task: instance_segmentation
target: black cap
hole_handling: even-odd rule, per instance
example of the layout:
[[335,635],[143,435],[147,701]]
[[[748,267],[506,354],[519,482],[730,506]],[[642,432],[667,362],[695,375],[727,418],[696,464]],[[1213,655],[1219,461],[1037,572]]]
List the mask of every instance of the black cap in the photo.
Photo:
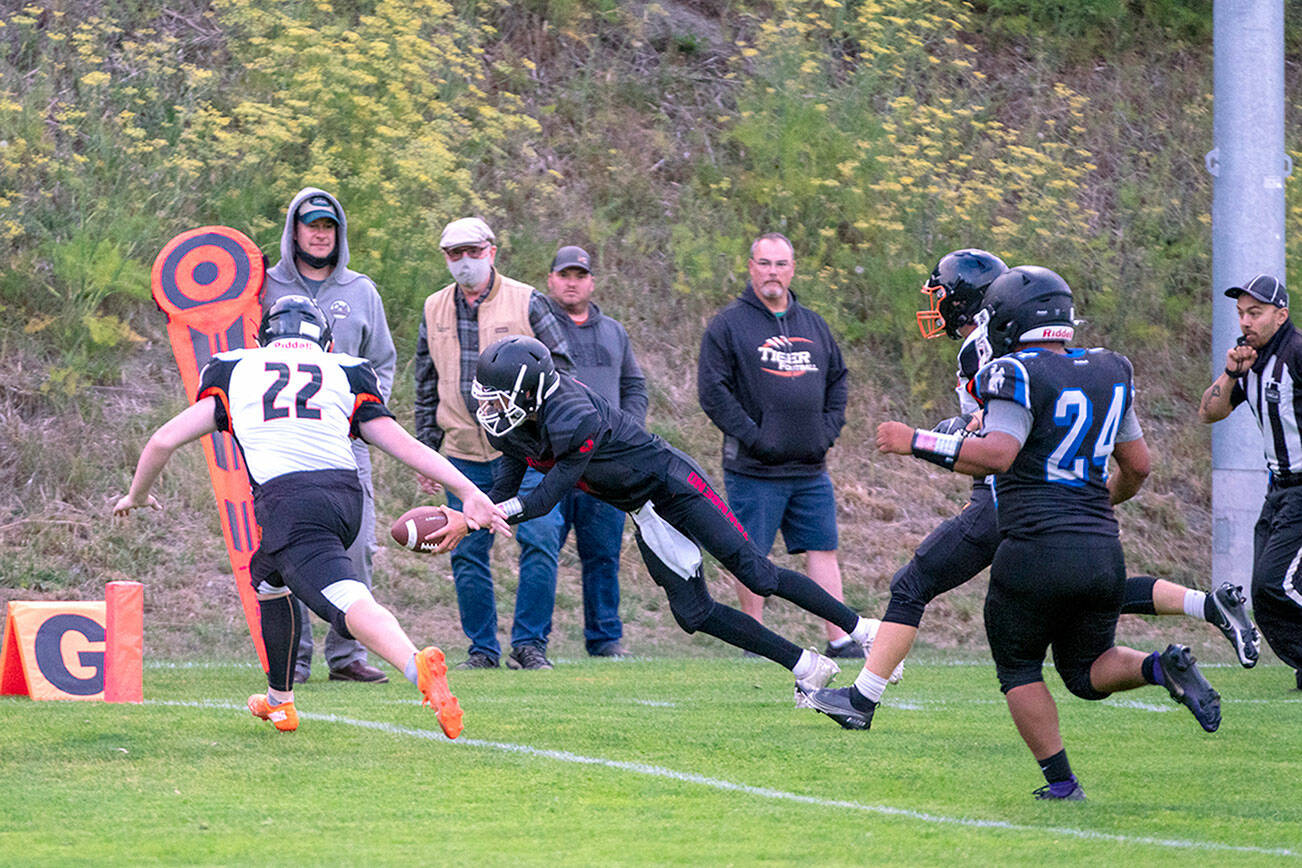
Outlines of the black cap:
[[553,260],[550,271],[559,272],[567,268],[576,267],[590,273],[592,272],[590,255],[582,248],[577,246],[566,246],[559,249]]
[[1226,296],[1235,299],[1246,293],[1262,302],[1282,308],[1289,308],[1288,294],[1285,284],[1277,278],[1266,274],[1258,274],[1243,286],[1231,287],[1224,292]]

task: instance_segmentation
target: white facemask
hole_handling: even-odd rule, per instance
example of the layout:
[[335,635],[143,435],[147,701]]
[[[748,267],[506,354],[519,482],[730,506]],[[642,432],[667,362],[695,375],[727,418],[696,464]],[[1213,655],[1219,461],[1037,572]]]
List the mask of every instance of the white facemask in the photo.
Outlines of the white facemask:
[[486,280],[493,264],[488,256],[481,259],[475,259],[467,255],[457,261],[448,263],[449,270],[454,279],[461,287],[474,288]]

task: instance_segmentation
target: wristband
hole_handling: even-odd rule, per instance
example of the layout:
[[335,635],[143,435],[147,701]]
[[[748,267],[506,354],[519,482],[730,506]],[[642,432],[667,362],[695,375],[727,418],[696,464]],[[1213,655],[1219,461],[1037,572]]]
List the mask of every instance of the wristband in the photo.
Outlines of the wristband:
[[1241,379],[1247,376],[1250,370],[1250,368],[1241,372],[1237,372],[1232,371],[1227,367],[1223,372],[1232,379]]
[[928,430],[915,429],[911,444],[912,455],[919,458],[952,471],[966,433],[943,434]]
[[518,496],[514,496],[496,505],[505,513],[508,522],[521,516],[524,511],[523,503]]

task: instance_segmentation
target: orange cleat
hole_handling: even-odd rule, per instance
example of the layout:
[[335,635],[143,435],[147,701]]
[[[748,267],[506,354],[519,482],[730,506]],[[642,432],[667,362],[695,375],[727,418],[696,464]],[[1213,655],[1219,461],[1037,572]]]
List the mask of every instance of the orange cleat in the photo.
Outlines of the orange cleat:
[[437,647],[429,646],[417,652],[416,658],[418,677],[417,685],[424,697],[422,704],[435,709],[441,727],[447,738],[454,739],[462,732],[463,726],[462,719],[463,713],[455,696],[451,694],[446,678],[447,668],[443,652]]
[[250,696],[247,701],[247,705],[252,715],[272,723],[277,730],[283,732],[290,732],[297,730],[299,719],[293,701],[289,701],[278,705],[272,705],[266,694],[256,694]]

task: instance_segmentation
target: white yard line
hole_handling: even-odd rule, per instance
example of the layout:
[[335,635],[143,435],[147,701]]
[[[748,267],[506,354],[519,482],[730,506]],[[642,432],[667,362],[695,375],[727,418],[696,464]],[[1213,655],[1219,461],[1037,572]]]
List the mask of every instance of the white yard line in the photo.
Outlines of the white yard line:
[[[748,785],[653,765],[586,756],[565,751],[539,748],[527,745],[463,738],[451,741],[439,731],[405,727],[385,722],[354,719],[331,714],[300,712],[299,718],[340,724],[463,747],[473,747],[573,764],[595,766],[647,776],[667,779],[770,799],[831,808],[840,808],[871,814],[906,818],[932,824],[1064,836],[1085,840],[1144,845],[1173,849],[1212,852],[1237,852],[1299,858],[1302,853],[1291,849],[1234,845],[1218,842],[1133,836],[1066,827],[1017,824],[1003,821],[953,817],[888,806],[825,798]],[[216,700],[185,701],[147,700],[146,705],[171,706],[247,711],[244,706]]]

